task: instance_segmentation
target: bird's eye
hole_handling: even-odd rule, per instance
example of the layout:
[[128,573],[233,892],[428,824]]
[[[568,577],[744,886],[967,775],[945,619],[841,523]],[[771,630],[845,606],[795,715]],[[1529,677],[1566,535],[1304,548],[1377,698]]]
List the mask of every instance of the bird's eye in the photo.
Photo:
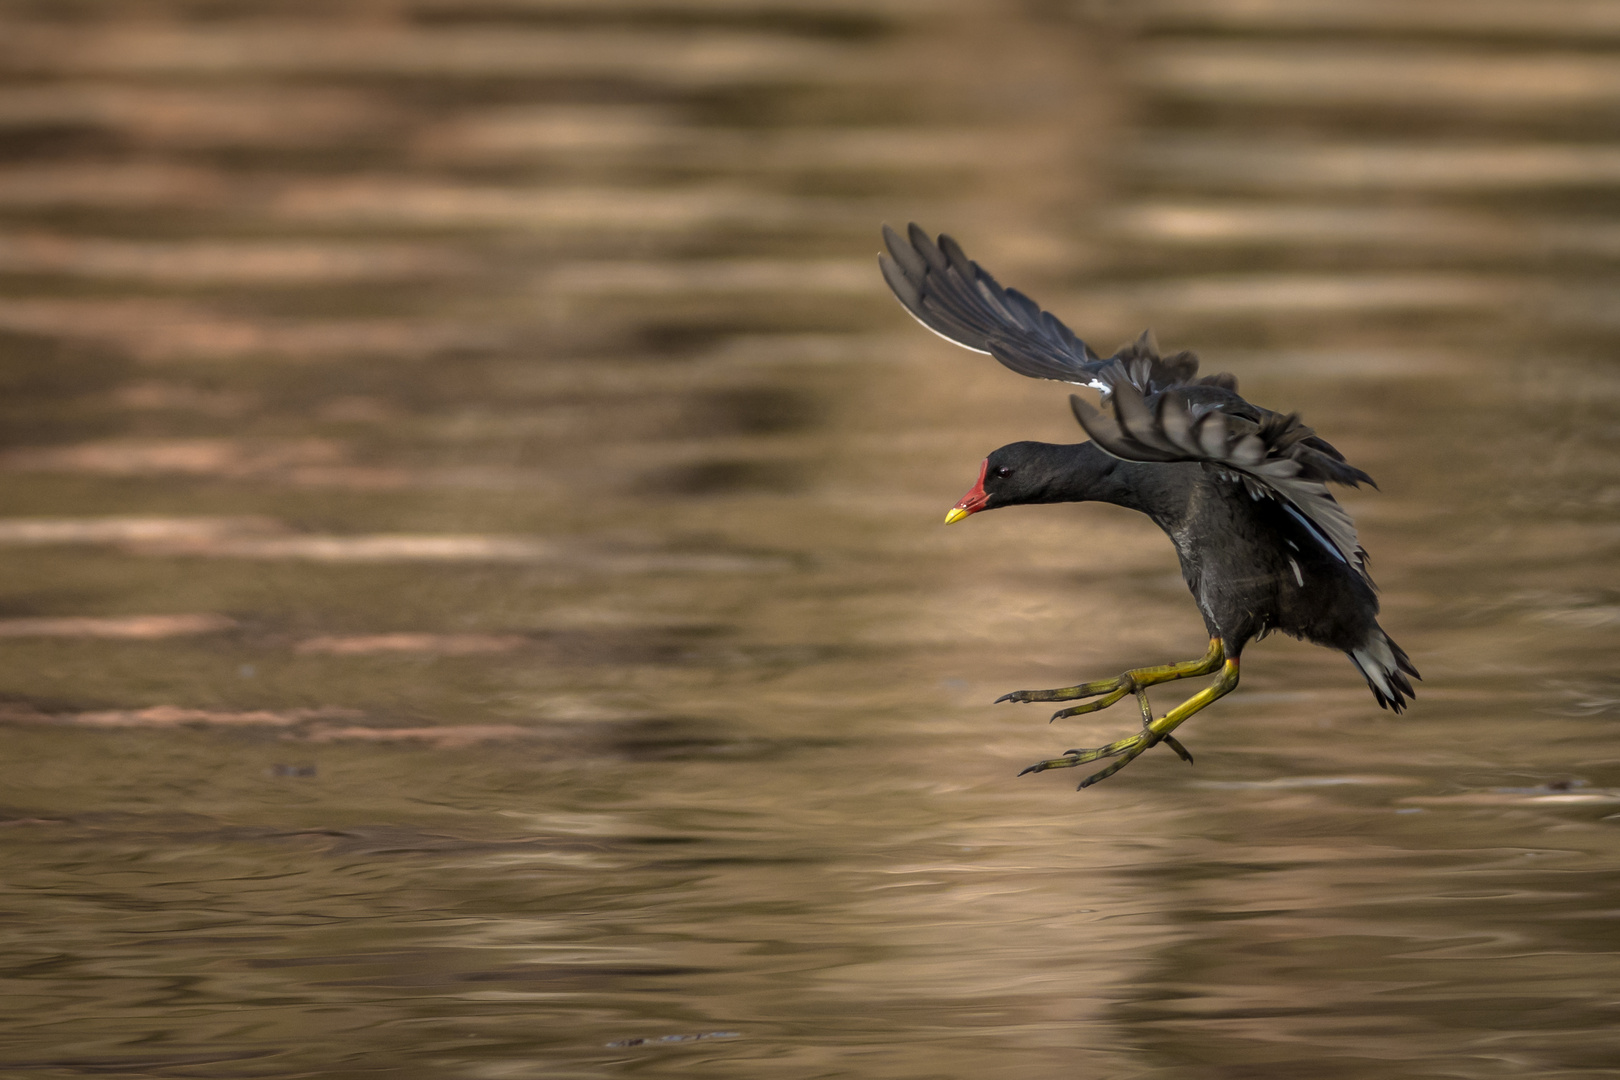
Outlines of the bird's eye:
[[1004,466],[999,466],[994,471],[994,475],[1003,478],[1011,476],[1014,470],[1010,467]]

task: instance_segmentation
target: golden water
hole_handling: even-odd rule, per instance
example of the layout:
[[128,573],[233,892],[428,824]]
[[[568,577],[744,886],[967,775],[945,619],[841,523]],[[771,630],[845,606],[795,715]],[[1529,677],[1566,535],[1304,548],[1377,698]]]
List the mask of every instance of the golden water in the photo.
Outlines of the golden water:
[[[1607,3],[1160,0],[1115,4],[806,0],[206,0],[41,4],[0,6],[0,717],[8,750],[0,774],[0,1076],[782,1077],[1583,1078],[1620,1072],[1620,377],[1619,8]],[[1078,770],[1014,778],[1027,762],[1129,733],[1130,707],[1048,727],[1041,707],[989,706],[997,695],[1201,654],[1204,634],[1166,540],[1144,519],[1106,506],[1026,507],[939,526],[990,448],[1015,439],[1079,440],[1060,386],[1025,380],[921,331],[887,295],[874,266],[881,220],[949,231],[1005,282],[1029,290],[1102,351],[1150,326],[1270,407],[1298,410],[1383,488],[1348,495],[1384,594],[1384,624],[1425,674],[1410,714],[1381,713],[1344,657],[1283,639],[1250,649],[1240,690],[1183,728],[1195,768],[1161,749],[1081,795]]]

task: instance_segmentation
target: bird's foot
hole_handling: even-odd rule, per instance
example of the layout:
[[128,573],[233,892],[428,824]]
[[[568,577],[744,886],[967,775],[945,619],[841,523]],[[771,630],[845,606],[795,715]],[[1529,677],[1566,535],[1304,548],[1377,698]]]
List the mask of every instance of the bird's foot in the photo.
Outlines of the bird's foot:
[[1192,765],[1193,757],[1183,744],[1172,735],[1155,733],[1145,725],[1141,733],[1098,748],[1067,750],[1062,757],[1038,762],[1026,767],[1019,775],[1059,768],[1075,767],[1108,758],[1120,758],[1112,764],[1082,781],[1076,790],[1082,790],[1113,775],[1147,750],[1161,742],[1171,747],[1182,760]]
[[1220,676],[1208,687],[1184,701],[1158,719],[1153,719],[1145,691],[1137,691],[1142,713],[1143,727],[1140,733],[1097,748],[1068,750],[1062,757],[1037,762],[1024,769],[1019,775],[1061,768],[1069,768],[1108,758],[1118,758],[1113,763],[1083,780],[1078,788],[1083,789],[1110,777],[1154,745],[1165,742],[1184,762],[1193,763],[1193,755],[1170,733],[1184,721],[1237,686],[1239,678],[1238,659],[1228,658],[1224,662]]
[[1085,704],[1061,710],[1053,714],[1052,720],[1099,711],[1109,707],[1131,693],[1139,694],[1148,686],[1208,673],[1219,667],[1224,659],[1223,645],[1218,638],[1211,640],[1208,652],[1198,660],[1129,670],[1115,677],[1049,690],[1021,690],[1002,695],[995,703],[1009,702],[1016,703],[1065,701],[1089,698],[1098,698]]

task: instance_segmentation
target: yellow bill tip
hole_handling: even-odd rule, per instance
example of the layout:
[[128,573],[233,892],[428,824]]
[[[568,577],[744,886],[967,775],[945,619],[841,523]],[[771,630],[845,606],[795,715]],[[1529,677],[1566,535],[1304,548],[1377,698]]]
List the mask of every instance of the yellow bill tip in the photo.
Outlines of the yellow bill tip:
[[969,516],[970,512],[960,507],[954,507],[945,516],[944,523],[948,525],[958,522]]

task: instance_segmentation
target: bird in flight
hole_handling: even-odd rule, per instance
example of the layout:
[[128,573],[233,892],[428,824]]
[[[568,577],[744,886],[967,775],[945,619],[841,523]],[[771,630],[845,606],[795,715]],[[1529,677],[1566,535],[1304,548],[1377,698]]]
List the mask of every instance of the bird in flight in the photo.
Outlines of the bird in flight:
[[[900,302],[923,326],[1020,374],[1085,386],[1101,392],[1101,409],[1071,394],[1072,411],[1091,441],[1068,445],[1018,441],[995,450],[982,462],[977,482],[946,516],[947,525],[982,511],[1023,504],[1103,501],[1145,513],[1170,537],[1210,638],[1207,653],[1197,660],[1131,669],[1117,676],[1057,689],[1014,691],[997,702],[1090,701],[1058,711],[1052,719],[1096,712],[1134,694],[1142,715],[1142,731],[1102,747],[1071,750],[1022,770],[1031,773],[1117,759],[1079,784],[1082,789],[1109,777],[1161,741],[1190,763],[1193,758],[1173,734],[1184,721],[1238,686],[1240,655],[1246,644],[1274,630],[1347,653],[1381,706],[1399,712],[1415,694],[1409,679],[1421,677],[1404,651],[1377,624],[1379,605],[1353,521],[1325,487],[1328,482],[1352,486],[1373,481],[1293,414],[1279,414],[1244,400],[1231,374],[1198,375],[1198,358],[1189,351],[1161,357],[1150,333],[1102,359],[1061,322],[1017,290],[1003,288],[946,234],[934,239],[913,223],[904,237],[885,224],[880,270]],[[1149,686],[1214,673],[1213,683],[1155,719],[1146,692]]]

